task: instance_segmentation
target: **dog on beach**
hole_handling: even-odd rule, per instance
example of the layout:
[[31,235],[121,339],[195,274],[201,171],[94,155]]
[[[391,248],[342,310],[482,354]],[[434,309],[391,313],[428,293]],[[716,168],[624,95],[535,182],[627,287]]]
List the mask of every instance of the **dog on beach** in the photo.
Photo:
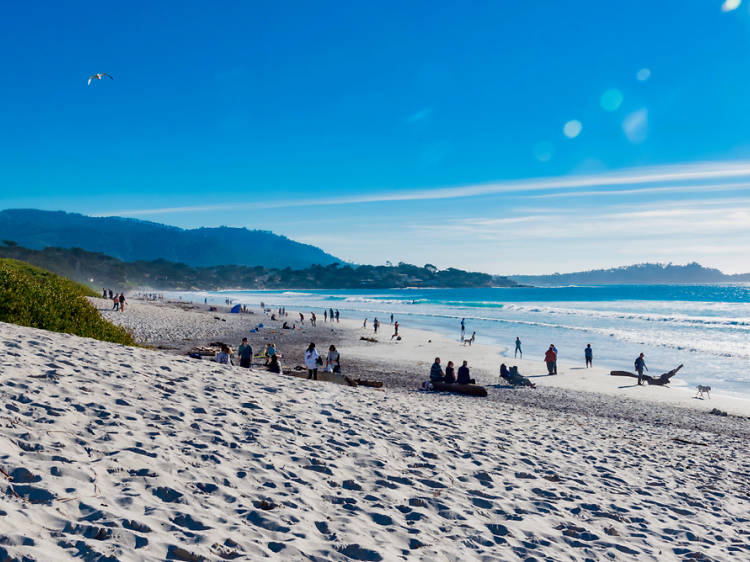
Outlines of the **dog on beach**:
[[469,338],[462,337],[462,342],[465,347],[468,342],[469,347],[470,346],[471,346],[475,339],[476,333],[477,332],[473,332],[471,337]]
[[702,385],[698,385],[697,387],[697,391],[696,398],[700,398],[702,399],[705,393],[710,400],[710,394],[711,388],[710,386]]

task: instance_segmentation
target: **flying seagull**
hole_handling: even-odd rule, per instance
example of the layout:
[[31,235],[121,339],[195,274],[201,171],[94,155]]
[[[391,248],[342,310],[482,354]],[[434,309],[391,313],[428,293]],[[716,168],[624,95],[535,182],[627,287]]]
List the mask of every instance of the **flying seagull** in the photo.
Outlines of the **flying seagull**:
[[113,80],[112,76],[106,73],[98,73],[93,75],[88,78],[88,85],[90,85],[92,81],[92,80],[96,79],[97,80],[101,80],[104,76],[108,77]]

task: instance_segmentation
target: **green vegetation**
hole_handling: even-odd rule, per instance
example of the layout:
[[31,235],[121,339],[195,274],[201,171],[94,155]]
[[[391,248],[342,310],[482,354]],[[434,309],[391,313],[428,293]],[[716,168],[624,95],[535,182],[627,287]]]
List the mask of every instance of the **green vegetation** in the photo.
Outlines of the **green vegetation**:
[[43,250],[32,250],[18,246],[0,246],[0,256],[22,260],[98,289],[106,287],[115,290],[146,288],[157,290],[213,290],[237,288],[246,289],[270,289],[285,288],[308,289],[371,289],[417,287],[465,288],[470,287],[515,287],[516,283],[504,277],[464,271],[452,268],[440,270],[429,263],[423,267],[402,263],[395,266],[354,266],[347,264],[316,265],[303,269],[268,269],[262,266],[227,265],[206,267],[194,267],[165,260],[126,262],[103,254],[90,252],[77,248],[68,249],[47,247]]
[[136,345],[133,339],[127,331],[104,320],[85,297],[95,295],[88,287],[44,270],[16,260],[0,258],[0,321],[57,332],[62,332],[95,339],[128,345]]

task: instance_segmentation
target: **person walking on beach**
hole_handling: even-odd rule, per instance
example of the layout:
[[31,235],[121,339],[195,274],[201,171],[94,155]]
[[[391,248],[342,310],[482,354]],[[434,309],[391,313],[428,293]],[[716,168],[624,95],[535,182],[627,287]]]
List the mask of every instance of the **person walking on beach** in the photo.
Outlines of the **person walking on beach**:
[[367,318],[365,318],[363,324],[363,328],[366,328],[367,322]]
[[329,317],[331,322],[335,321],[334,320],[334,312],[332,308],[329,308]]
[[118,295],[113,296],[115,297],[111,297],[113,302],[113,306],[112,310],[117,311],[119,308],[119,299]]
[[314,312],[311,312],[310,315],[310,320],[312,327],[316,327],[316,316]]
[[378,317],[376,317],[373,322],[374,332],[376,335],[379,327],[379,322],[377,318]]
[[304,325],[304,317],[303,313],[299,313],[300,323],[302,325]]
[[556,354],[554,350],[554,345],[551,344],[545,354],[544,360],[547,366],[549,376],[555,374],[556,362]]
[[442,369],[440,365],[440,358],[436,357],[434,362],[430,370],[430,380],[432,383],[439,382],[444,382],[444,375]]
[[119,296],[119,308],[120,312],[123,312],[125,307],[125,298],[124,293],[121,293]]
[[247,337],[243,337],[240,345],[238,348],[238,354],[240,361],[240,367],[245,368],[251,368],[253,353],[253,349],[248,343]]
[[515,346],[514,359],[520,353],[522,359],[522,357],[521,341],[519,337],[517,337],[515,341]]
[[398,332],[399,324],[397,320],[394,325],[394,329],[395,329],[394,333],[391,338],[392,339],[395,337],[399,337]]
[[460,325],[461,331],[461,338],[462,342],[464,340],[465,332],[465,318],[462,318]]
[[392,312],[390,315],[390,322],[392,326],[394,322],[394,316]]
[[336,323],[339,323],[339,311],[337,308],[335,312],[335,317]]
[[328,314],[327,310],[324,310],[324,323],[326,323],[328,318]]
[[638,374],[638,379],[637,384],[642,386],[643,374],[644,368],[647,372],[648,369],[645,363],[644,353],[640,353],[640,354],[635,360],[634,365],[635,369]]
[[591,344],[587,344],[587,345],[584,351],[585,355],[585,358],[586,368],[594,366],[592,365],[593,355],[593,351],[591,347]]
[[331,344],[326,360],[326,369],[330,368],[332,373],[340,373],[340,355],[335,346]]
[[313,342],[311,342],[304,354],[304,362],[308,372],[308,379],[318,380],[318,367],[321,361],[322,362]]

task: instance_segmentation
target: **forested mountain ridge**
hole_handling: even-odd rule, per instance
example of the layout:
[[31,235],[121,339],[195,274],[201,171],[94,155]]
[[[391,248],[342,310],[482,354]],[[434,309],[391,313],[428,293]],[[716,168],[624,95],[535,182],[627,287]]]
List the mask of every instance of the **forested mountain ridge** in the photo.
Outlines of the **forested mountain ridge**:
[[96,289],[104,287],[120,290],[137,288],[159,290],[271,289],[281,288],[316,289],[432,287],[454,288],[477,287],[513,287],[517,284],[507,278],[449,268],[441,271],[429,264],[422,267],[402,263],[395,266],[353,266],[346,264],[315,265],[302,269],[276,269],[259,266],[225,265],[205,267],[195,267],[163,260],[126,262],[113,257],[76,248],[70,249],[48,247],[43,250],[31,250],[7,241],[0,248],[0,257],[14,258],[48,270]]
[[0,240],[11,240],[26,248],[41,250],[45,247],[78,248],[93,252],[99,252],[126,261],[162,259],[198,267],[232,264],[251,266],[261,264],[270,268],[304,268],[314,264],[326,265],[342,261],[314,246],[300,243],[268,231],[226,227],[187,229],[151,222],[119,217],[94,217],[60,211],[46,211],[31,209],[7,209],[0,212]]
[[537,285],[592,285],[615,284],[696,284],[750,281],[750,273],[729,275],[724,273],[717,269],[704,267],[694,262],[684,265],[653,263],[646,263],[607,269],[602,269],[562,274],[558,273],[547,275],[512,275],[508,277],[519,283]]

